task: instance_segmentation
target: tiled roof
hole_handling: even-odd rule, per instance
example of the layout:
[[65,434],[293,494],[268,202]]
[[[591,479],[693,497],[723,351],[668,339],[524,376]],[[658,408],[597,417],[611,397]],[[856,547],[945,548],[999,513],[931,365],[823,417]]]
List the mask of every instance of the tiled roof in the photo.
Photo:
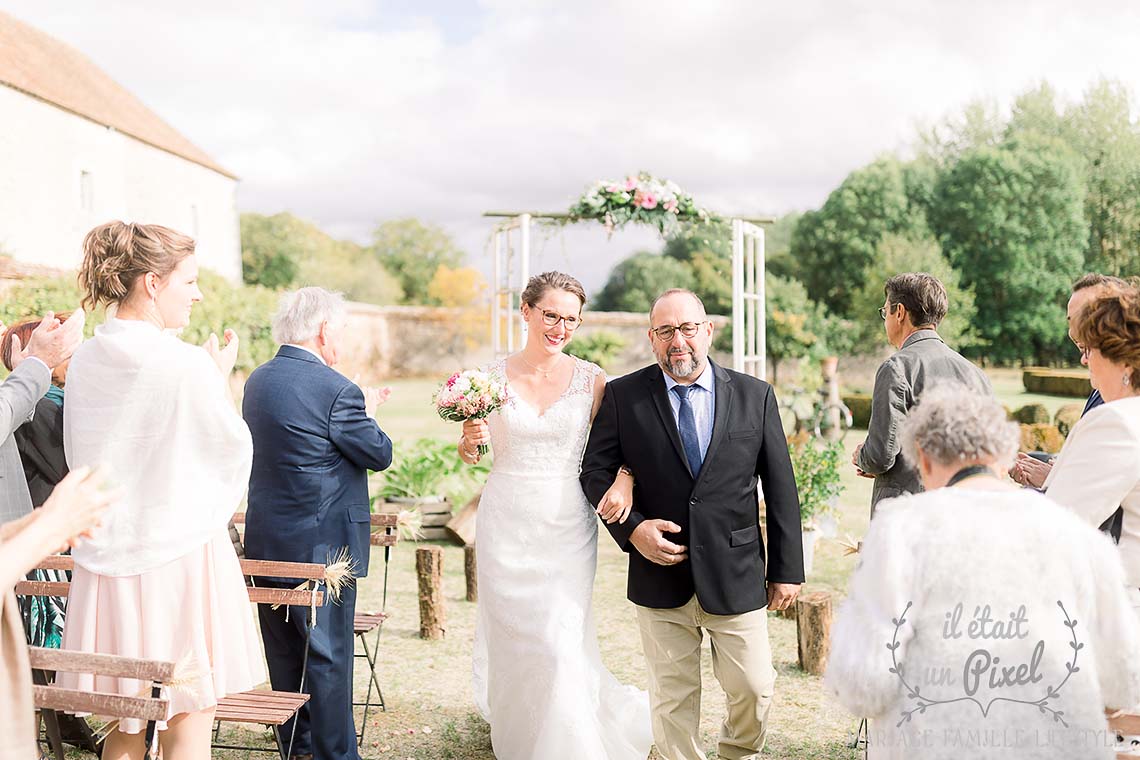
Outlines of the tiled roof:
[[5,13],[0,12],[0,83],[105,126],[110,127],[141,141],[230,177],[235,177],[145,106],[141,101],[113,80],[82,53]]

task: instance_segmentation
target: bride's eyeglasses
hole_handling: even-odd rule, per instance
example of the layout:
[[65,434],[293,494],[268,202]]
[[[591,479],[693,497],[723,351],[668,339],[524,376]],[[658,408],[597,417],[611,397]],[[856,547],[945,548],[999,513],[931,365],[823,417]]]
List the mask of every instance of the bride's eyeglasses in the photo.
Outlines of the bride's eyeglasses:
[[560,321],[563,322],[567,331],[574,331],[581,325],[582,321],[579,317],[573,316],[564,316],[552,311],[542,310],[542,320],[545,325],[552,327],[558,324]]
[[676,332],[680,332],[684,338],[691,338],[695,337],[700,326],[706,323],[707,320],[699,322],[686,322],[677,326],[667,325],[651,329],[658,339],[664,342],[668,342],[672,340]]

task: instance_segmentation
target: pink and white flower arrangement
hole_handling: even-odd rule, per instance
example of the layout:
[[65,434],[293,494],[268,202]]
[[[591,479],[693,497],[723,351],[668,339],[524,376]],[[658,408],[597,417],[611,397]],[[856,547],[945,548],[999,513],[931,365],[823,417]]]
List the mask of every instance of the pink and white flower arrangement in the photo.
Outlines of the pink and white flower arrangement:
[[[433,397],[433,403],[438,414],[444,421],[463,422],[469,419],[483,419],[507,403],[509,396],[505,383],[498,381],[486,372],[469,370],[452,374]],[[490,447],[484,444],[479,446],[479,454],[486,454]]]
[[716,219],[708,211],[697,206],[691,196],[685,193],[672,181],[659,179],[645,172],[618,180],[601,180],[590,186],[570,209],[572,219],[597,219],[603,222],[609,232],[630,222],[646,223],[655,226],[662,234],[671,235],[679,231],[679,223],[684,222],[707,223]]

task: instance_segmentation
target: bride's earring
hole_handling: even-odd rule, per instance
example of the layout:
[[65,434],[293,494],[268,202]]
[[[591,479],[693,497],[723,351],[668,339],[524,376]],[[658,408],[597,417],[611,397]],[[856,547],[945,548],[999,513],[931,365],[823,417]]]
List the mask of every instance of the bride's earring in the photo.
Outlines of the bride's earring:
[[1122,385],[1125,387],[1129,387],[1131,384],[1131,373],[1124,373],[1122,377]]

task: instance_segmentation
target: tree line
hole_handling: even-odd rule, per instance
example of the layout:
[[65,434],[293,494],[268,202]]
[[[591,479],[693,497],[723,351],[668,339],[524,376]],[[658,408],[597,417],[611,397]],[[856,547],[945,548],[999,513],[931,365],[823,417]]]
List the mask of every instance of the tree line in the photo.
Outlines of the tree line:
[[[939,331],[967,355],[997,364],[1075,362],[1077,353],[1067,339],[1064,306],[1072,282],[1085,270],[1124,276],[1140,276],[1140,125],[1134,117],[1131,93],[1120,83],[1102,80],[1092,85],[1078,102],[1065,105],[1047,82],[1019,94],[1006,113],[985,100],[970,103],[957,115],[919,132],[907,157],[886,154],[851,172],[818,209],[783,217],[767,230],[768,348],[772,361],[811,354],[872,352],[883,345],[877,310],[883,303],[883,280],[896,272],[922,270],[940,276],[950,292],[951,315]],[[644,311],[653,294],[665,285],[691,287],[703,296],[711,313],[731,312],[731,254],[728,230],[704,225],[666,243],[661,254],[642,251],[616,265],[594,308]]]
[[286,213],[271,215],[244,213],[240,216],[243,280],[248,285],[257,285],[277,290],[302,285],[317,285],[344,293],[349,300],[383,305],[404,304],[447,306],[471,306],[483,297],[486,284],[479,271],[465,266],[466,255],[442,229],[413,218],[386,221],[378,225],[368,246],[333,238],[313,224]]

